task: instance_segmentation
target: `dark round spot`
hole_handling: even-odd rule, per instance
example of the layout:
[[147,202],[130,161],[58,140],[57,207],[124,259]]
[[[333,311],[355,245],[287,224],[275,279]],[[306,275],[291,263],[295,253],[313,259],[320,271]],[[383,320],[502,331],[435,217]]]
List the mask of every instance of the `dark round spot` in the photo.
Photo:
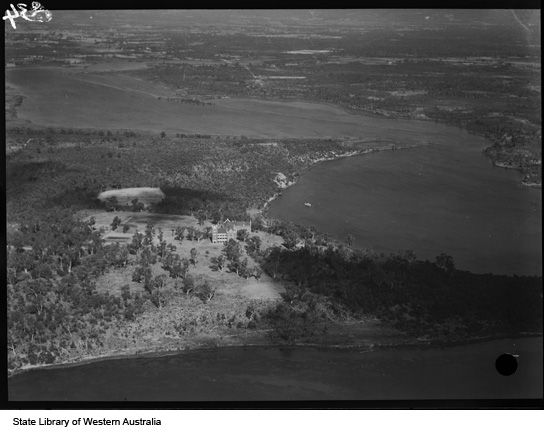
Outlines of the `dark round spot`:
[[497,370],[501,375],[505,376],[509,376],[515,373],[517,369],[518,365],[517,359],[511,354],[506,353],[501,355],[496,359],[495,366]]

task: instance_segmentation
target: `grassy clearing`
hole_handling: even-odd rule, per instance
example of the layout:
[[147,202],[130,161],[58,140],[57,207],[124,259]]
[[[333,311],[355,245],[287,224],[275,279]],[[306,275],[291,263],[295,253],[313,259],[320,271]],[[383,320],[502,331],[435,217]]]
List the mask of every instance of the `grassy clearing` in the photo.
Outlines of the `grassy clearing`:
[[[197,264],[190,267],[189,274],[196,277],[198,281],[207,280],[215,288],[219,294],[252,299],[278,299],[284,290],[282,285],[274,281],[265,274],[258,280],[251,278],[246,279],[225,271],[214,271],[210,268],[211,264],[210,259],[222,254],[223,244],[215,244],[206,239],[199,242],[185,240],[181,242],[174,239],[172,229],[178,226],[193,226],[203,230],[212,223],[206,222],[200,227],[195,217],[190,216],[168,215],[145,212],[103,212],[95,213],[88,211],[84,215],[94,217],[97,228],[110,226],[115,216],[121,218],[121,228],[126,222],[130,228],[125,234],[119,231],[106,231],[103,236],[109,242],[129,243],[133,235],[137,232],[144,233],[147,223],[153,224],[157,231],[162,230],[166,243],[176,245],[176,254],[183,258],[190,258],[191,249],[196,248],[198,252]],[[128,284],[132,292],[143,292],[143,284],[132,282],[131,276],[135,266],[130,265],[126,268],[113,270],[100,277],[97,282],[97,290],[120,295],[122,286]],[[251,234],[261,237],[262,242],[261,249],[281,245],[283,239],[279,236],[258,231]],[[175,280],[167,278],[166,288],[173,294],[177,293]],[[153,276],[167,273],[156,263],[153,267]],[[251,257],[247,256],[249,266],[255,266],[255,261]],[[159,243],[157,237],[153,243]]]
[[134,188],[115,189],[102,192],[98,195],[98,199],[105,202],[114,198],[116,199],[116,203],[122,205],[130,205],[131,201],[135,199],[147,206],[158,203],[166,197],[160,188],[146,187],[132,187]]

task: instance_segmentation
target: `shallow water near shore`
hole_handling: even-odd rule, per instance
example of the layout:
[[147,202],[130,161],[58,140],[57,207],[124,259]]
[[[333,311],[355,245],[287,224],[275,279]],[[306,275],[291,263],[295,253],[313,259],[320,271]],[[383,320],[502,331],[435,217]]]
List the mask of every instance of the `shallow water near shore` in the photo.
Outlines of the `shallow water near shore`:
[[[396,151],[384,151],[319,163],[301,176],[300,180],[270,204],[269,215],[308,226],[312,226],[342,241],[349,233],[355,237],[354,246],[385,253],[413,250],[420,259],[433,259],[442,252],[452,255],[458,268],[483,273],[542,275],[542,239],[541,190],[523,186],[516,171],[493,167],[490,161],[483,155],[480,139],[469,135],[462,137],[444,137],[427,146]],[[304,206],[305,201],[313,205],[309,208]]]
[[[505,339],[441,348],[397,348],[369,351],[298,347],[279,348],[273,347],[242,347],[192,351],[169,356],[107,360],[73,367],[33,370],[14,376],[8,380],[9,400],[58,401],[98,400],[103,401],[164,401],[311,400],[361,400],[494,399],[542,398],[542,337]],[[502,353],[517,353],[519,365],[515,374],[506,377],[497,373],[494,360]]]

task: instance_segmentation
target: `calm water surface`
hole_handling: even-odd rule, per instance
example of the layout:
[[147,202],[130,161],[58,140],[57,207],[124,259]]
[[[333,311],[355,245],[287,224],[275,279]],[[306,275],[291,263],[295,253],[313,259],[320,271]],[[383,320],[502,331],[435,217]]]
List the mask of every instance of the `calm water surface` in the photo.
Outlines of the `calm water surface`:
[[[192,106],[158,100],[141,82],[126,78],[97,76],[90,81],[88,74],[68,74],[60,68],[19,68],[9,71],[5,80],[27,97],[18,111],[19,117],[39,124],[75,127],[128,128],[230,135],[248,135],[252,137],[355,137],[404,145],[424,145],[416,149],[371,154],[320,164],[308,172],[271,205],[270,215],[313,226],[342,240],[349,233],[353,235],[357,246],[387,253],[403,250],[414,250],[419,257],[432,259],[443,251],[452,255],[460,268],[478,272],[542,275],[541,190],[521,186],[517,172],[492,167],[481,151],[491,142],[454,127],[425,121],[378,118],[350,113],[334,105],[299,102],[278,102],[255,99],[235,99],[219,100],[212,106]],[[312,202],[312,208],[303,207],[304,202]]]
[[[195,351],[166,357],[122,359],[98,362],[75,367],[32,371],[10,378],[8,388],[10,400],[106,400],[117,401],[160,400],[164,401],[203,400],[284,400],[343,399],[361,400],[398,399],[481,399],[542,398],[543,342],[540,338],[508,339],[444,348],[423,349],[410,348],[372,351],[330,350],[312,348],[227,348],[203,351]],[[515,374],[507,377],[498,374],[494,366],[496,358],[504,352],[519,354],[519,366]]]
[[[368,154],[318,164],[302,176],[298,183],[285,191],[281,197],[271,203],[270,215],[317,228],[342,241],[348,233],[354,236],[356,246],[386,253],[413,249],[419,258],[430,259],[443,252],[453,256],[458,268],[481,273],[494,273],[542,275],[541,190],[521,186],[519,172],[494,167],[481,153],[482,141],[464,133],[462,137],[441,138],[430,145],[412,149]],[[311,202],[312,208],[305,207],[304,202]]]

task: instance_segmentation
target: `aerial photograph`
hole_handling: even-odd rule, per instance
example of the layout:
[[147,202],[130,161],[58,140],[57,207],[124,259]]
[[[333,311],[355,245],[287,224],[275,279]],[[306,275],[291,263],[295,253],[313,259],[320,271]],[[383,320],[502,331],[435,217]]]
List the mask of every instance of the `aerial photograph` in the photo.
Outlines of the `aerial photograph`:
[[202,402],[385,401],[543,399],[543,363],[541,39],[540,10],[483,9],[55,10],[36,2],[12,5],[4,14],[5,58],[5,144],[7,364],[8,401]]

